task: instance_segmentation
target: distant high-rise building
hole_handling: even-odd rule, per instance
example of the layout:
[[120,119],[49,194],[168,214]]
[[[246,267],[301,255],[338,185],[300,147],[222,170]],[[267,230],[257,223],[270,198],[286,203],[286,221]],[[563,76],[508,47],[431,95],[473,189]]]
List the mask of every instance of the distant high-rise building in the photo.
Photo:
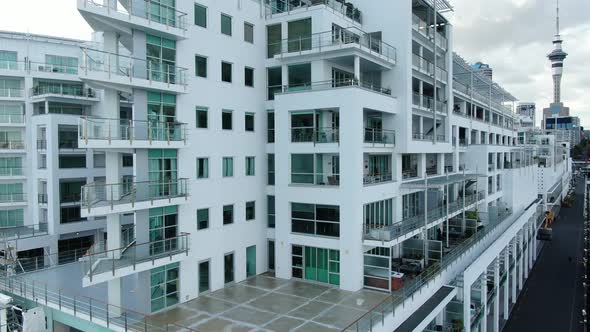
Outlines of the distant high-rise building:
[[477,62],[471,66],[473,67],[473,68],[481,72],[482,74],[490,79],[494,78],[493,77],[493,69],[489,66],[491,65],[480,62]]

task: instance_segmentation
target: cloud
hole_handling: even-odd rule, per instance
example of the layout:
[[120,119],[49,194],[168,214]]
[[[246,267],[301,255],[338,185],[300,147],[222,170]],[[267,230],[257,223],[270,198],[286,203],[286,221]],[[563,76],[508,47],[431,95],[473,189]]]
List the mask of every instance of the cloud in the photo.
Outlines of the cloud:
[[[552,50],[552,38],[555,33],[555,0],[497,0],[491,1],[453,0],[455,11],[451,18],[454,26],[454,49],[470,62],[482,61],[490,64],[494,70],[494,79],[519,99],[536,102],[539,112],[552,101],[552,84],[550,63],[545,56]],[[583,124],[590,126],[590,88],[590,78],[587,74],[587,61],[590,57],[590,19],[587,13],[590,11],[590,2],[583,0],[561,0],[561,33],[564,40],[564,50],[570,54],[566,60],[562,85],[562,101],[571,108],[572,114],[580,117]]]

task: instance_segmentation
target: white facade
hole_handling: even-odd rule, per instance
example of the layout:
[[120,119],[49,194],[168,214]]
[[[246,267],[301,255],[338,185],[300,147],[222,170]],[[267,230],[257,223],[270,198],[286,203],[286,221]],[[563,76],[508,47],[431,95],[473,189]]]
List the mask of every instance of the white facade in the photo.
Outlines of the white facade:
[[[0,103],[23,105],[26,121],[0,125],[26,132],[27,147],[15,152],[26,155],[24,176],[1,179],[26,183],[25,220],[40,220],[47,210],[45,244],[31,243],[28,249],[45,248],[45,256],[57,253],[57,241],[80,233],[93,235],[92,245],[74,265],[48,270],[36,268],[56,288],[68,287],[89,297],[98,296],[119,309],[107,309],[106,321],[45,300],[46,314],[59,328],[80,327],[59,315],[93,323],[87,327],[126,330],[120,321],[108,323],[109,316],[164,314],[178,305],[269,271],[278,279],[303,280],[349,292],[374,290],[395,295],[362,310],[372,314],[349,318],[352,329],[367,330],[367,319],[379,311],[383,319],[370,323],[376,330],[392,330],[409,324],[414,331],[462,322],[464,330],[486,330],[488,311],[494,331],[499,330],[500,301],[504,320],[508,317],[508,300],[516,301],[517,274],[526,275],[536,257],[538,218],[569,191],[570,157],[548,136],[519,140],[513,96],[453,52],[452,26],[443,15],[452,8],[442,0],[434,11],[430,1],[356,1],[344,8],[339,1],[150,1],[106,1],[77,0],[78,11],[96,32],[91,43],[6,33],[0,51],[16,51],[20,61],[42,62],[43,53],[76,57],[75,74],[49,73],[9,67],[15,61],[0,59],[0,77],[18,77],[26,91],[34,87],[37,77],[78,82],[92,95],[38,97],[33,95],[0,97]],[[64,177],[85,182],[75,204],[85,222],[60,224],[60,182]],[[61,100],[86,106],[80,115],[34,114],[38,106]],[[77,126],[74,151],[59,148],[59,127]],[[72,154],[86,155],[86,168],[61,170],[58,158]],[[438,292],[449,290],[424,318],[411,315]],[[18,295],[4,280],[4,292]],[[47,169],[36,167],[46,155]],[[45,147],[42,151],[27,142],[39,142]],[[495,307],[487,308],[487,294]],[[384,12],[396,17],[384,21]],[[59,271],[69,271],[62,281]],[[546,153],[544,145],[556,148]]]

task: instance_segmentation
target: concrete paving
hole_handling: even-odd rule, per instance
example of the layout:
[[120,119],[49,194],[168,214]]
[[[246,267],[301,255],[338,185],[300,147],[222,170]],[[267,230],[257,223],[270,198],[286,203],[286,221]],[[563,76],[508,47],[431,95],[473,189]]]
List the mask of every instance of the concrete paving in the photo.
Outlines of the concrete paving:
[[583,251],[583,209],[584,187],[582,178],[578,178],[574,205],[570,208],[562,208],[558,219],[553,225],[553,238],[551,242],[546,242],[518,298],[517,302],[513,308],[509,319],[505,326],[504,331],[512,332],[533,331],[541,332],[546,331],[581,332],[584,328],[579,324],[583,294],[581,287],[582,266],[581,262]]
[[282,280],[274,278],[271,274],[264,274],[249,279],[245,281],[208,294],[153,315],[151,317],[162,322],[174,322],[180,326],[192,328],[200,332],[210,331],[282,331],[328,332],[339,331],[363,315],[376,304],[382,301],[389,294],[367,290],[352,292],[343,291],[331,286],[292,280]]

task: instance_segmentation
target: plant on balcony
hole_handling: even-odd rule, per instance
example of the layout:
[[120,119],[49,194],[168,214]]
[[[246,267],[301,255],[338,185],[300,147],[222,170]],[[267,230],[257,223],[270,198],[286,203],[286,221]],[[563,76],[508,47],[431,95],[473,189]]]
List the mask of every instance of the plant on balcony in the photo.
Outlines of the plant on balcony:
[[466,219],[477,220],[479,221],[479,215],[477,211],[466,211],[465,214]]

